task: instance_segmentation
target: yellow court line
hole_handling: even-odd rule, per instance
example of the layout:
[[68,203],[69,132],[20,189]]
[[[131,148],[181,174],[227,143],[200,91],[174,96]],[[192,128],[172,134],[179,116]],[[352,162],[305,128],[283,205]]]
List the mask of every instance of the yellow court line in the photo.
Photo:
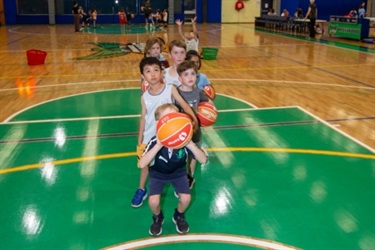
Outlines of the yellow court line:
[[[95,160],[110,159],[117,158],[121,158],[131,156],[136,156],[136,152],[132,152],[128,153],[125,153],[109,154],[94,156],[75,158],[63,160],[48,162],[49,165],[54,165],[52,166],[81,162]],[[38,164],[25,165],[7,169],[4,169],[0,170],[0,175],[9,173],[23,171],[38,168],[44,167],[47,163],[36,163]]]
[[206,151],[217,152],[233,151],[238,152],[269,152],[294,153],[305,154],[326,155],[336,156],[347,157],[357,158],[370,159],[374,159],[375,161],[375,155],[355,153],[345,152],[332,151],[318,150],[299,149],[281,148],[242,148],[230,147],[228,148],[213,148],[205,149]]
[[[230,147],[226,148],[205,148],[205,151],[212,152],[259,152],[282,153],[293,153],[304,154],[325,155],[345,157],[358,158],[367,159],[371,159],[375,160],[375,154],[366,154],[343,152],[333,151],[315,150],[301,149],[279,148],[245,148]],[[84,157],[61,160],[50,162],[48,164],[54,166],[87,161],[117,158],[121,158],[131,156],[136,156],[136,152],[130,152],[126,153],[108,154],[103,155]],[[21,166],[5,169],[0,170],[0,175],[14,172],[18,172],[32,169],[44,167],[46,163],[36,163],[38,164],[33,164]]]

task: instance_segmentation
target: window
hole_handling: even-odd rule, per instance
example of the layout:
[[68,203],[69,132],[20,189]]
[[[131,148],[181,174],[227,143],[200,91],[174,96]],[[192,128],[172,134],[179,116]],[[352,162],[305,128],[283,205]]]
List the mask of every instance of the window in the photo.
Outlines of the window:
[[26,14],[48,14],[48,0],[18,0],[17,3],[17,10],[19,15]]

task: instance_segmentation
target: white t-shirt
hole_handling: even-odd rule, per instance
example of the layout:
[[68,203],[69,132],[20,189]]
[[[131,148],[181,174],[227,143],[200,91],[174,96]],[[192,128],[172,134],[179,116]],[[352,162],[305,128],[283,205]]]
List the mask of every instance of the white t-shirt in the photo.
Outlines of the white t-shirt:
[[181,84],[178,79],[178,75],[174,76],[171,75],[170,72],[171,67],[164,69],[163,74],[163,79],[165,84],[174,85],[177,87],[179,87]]
[[199,52],[199,47],[198,49],[199,41],[200,40],[193,38],[195,39],[185,39],[185,42],[187,47],[187,51],[194,50],[198,52]]
[[145,91],[143,95],[143,99],[146,107],[145,124],[145,126],[143,134],[143,139],[142,143],[146,144],[150,141],[152,137],[156,135],[156,123],[154,114],[157,107],[158,107],[163,104],[168,103],[173,103],[172,94],[172,85],[169,85],[165,84],[164,88],[160,94],[154,95],[150,94],[149,91]]

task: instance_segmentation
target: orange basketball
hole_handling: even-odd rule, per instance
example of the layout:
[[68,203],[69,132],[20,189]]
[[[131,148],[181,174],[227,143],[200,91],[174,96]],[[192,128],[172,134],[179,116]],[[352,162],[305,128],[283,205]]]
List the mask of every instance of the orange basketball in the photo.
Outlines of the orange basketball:
[[193,132],[193,128],[190,117],[182,113],[174,112],[165,115],[158,120],[156,129],[157,133],[157,137],[164,146],[169,148],[176,149],[184,147],[190,140],[192,136]]
[[215,90],[212,85],[207,85],[203,86],[203,90],[202,88],[204,94],[209,98],[212,100],[214,100],[216,96],[216,94]]
[[198,110],[197,115],[201,125],[202,126],[204,127],[213,125],[216,122],[217,118],[218,112],[215,106],[212,104],[208,102],[200,102],[198,106]]
[[141,84],[141,88],[142,92],[143,93],[149,89],[150,87],[149,83],[145,80],[143,80]]

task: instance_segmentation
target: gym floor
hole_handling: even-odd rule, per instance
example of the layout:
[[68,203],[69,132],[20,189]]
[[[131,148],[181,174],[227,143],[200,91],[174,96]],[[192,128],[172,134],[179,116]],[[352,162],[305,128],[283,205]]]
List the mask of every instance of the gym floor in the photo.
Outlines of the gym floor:
[[[219,111],[218,120],[212,127],[203,128],[203,145],[209,156],[209,163],[197,166],[191,204],[185,215],[190,227],[188,235],[179,236],[171,219],[178,200],[174,197],[172,187],[168,186],[163,194],[162,207],[166,219],[163,225],[163,235],[152,239],[148,233],[152,215],[146,201],[140,208],[131,208],[130,202],[139,182],[139,171],[136,167],[135,146],[137,142],[140,107],[139,70],[134,66],[142,55],[125,55],[132,59],[133,69],[126,72],[123,82],[117,81],[107,62],[119,63],[116,58],[101,59],[82,62],[72,61],[78,73],[59,72],[59,61],[47,61],[46,65],[25,67],[25,73],[15,73],[8,70],[22,61],[1,61],[4,70],[1,74],[1,99],[7,102],[2,109],[3,122],[0,126],[0,198],[0,249],[243,249],[375,249],[375,150],[371,146],[373,130],[367,133],[368,141],[362,142],[361,137],[344,131],[321,111],[310,108],[312,103],[305,99],[306,105],[261,105],[252,91],[275,88],[278,93],[295,90],[271,87],[261,82],[256,86],[250,82],[243,82],[234,75],[229,92],[223,85],[229,80],[211,77],[218,94],[214,102]],[[374,99],[373,72],[356,91],[344,91],[337,86],[332,86],[338,94],[358,95],[369,110],[361,119],[373,125],[375,111],[371,107]],[[49,51],[48,57],[56,57],[65,62],[71,58],[84,55],[84,51],[75,51],[76,33],[72,39],[66,33],[58,35],[52,32],[48,37],[59,40],[54,45],[68,50],[64,52]],[[28,32],[28,27],[16,29],[24,39],[19,42],[8,32],[0,56],[16,51],[13,45],[17,43],[24,54],[26,41],[34,36]],[[16,79],[29,76],[31,71],[37,84],[24,88],[11,88]],[[217,61],[203,61],[211,68],[202,68],[217,73],[222,64],[229,66],[219,55]],[[278,36],[258,32],[260,46]],[[369,64],[375,61],[372,52],[363,52],[359,49],[355,51],[361,59],[366,55]],[[222,49],[223,56],[229,49],[233,54],[247,46],[242,45]],[[319,91],[332,94],[328,88],[318,85],[308,91]],[[126,39],[131,42],[144,39],[137,34],[130,34]],[[254,97],[240,98],[237,91],[250,93]],[[301,42],[289,37],[279,37],[285,41]],[[94,63],[99,72],[89,69]],[[331,46],[317,42],[316,46]],[[243,66],[237,66],[238,71],[244,71]],[[207,38],[203,36],[202,42],[207,44]],[[322,104],[322,111],[330,108]],[[84,34],[87,41],[91,34]],[[252,71],[259,81],[261,77]],[[70,82],[63,82],[66,76]],[[267,101],[267,94],[261,98]],[[336,57],[328,52],[327,56]],[[273,83],[277,84],[278,75]],[[41,26],[40,31],[47,29]]]

